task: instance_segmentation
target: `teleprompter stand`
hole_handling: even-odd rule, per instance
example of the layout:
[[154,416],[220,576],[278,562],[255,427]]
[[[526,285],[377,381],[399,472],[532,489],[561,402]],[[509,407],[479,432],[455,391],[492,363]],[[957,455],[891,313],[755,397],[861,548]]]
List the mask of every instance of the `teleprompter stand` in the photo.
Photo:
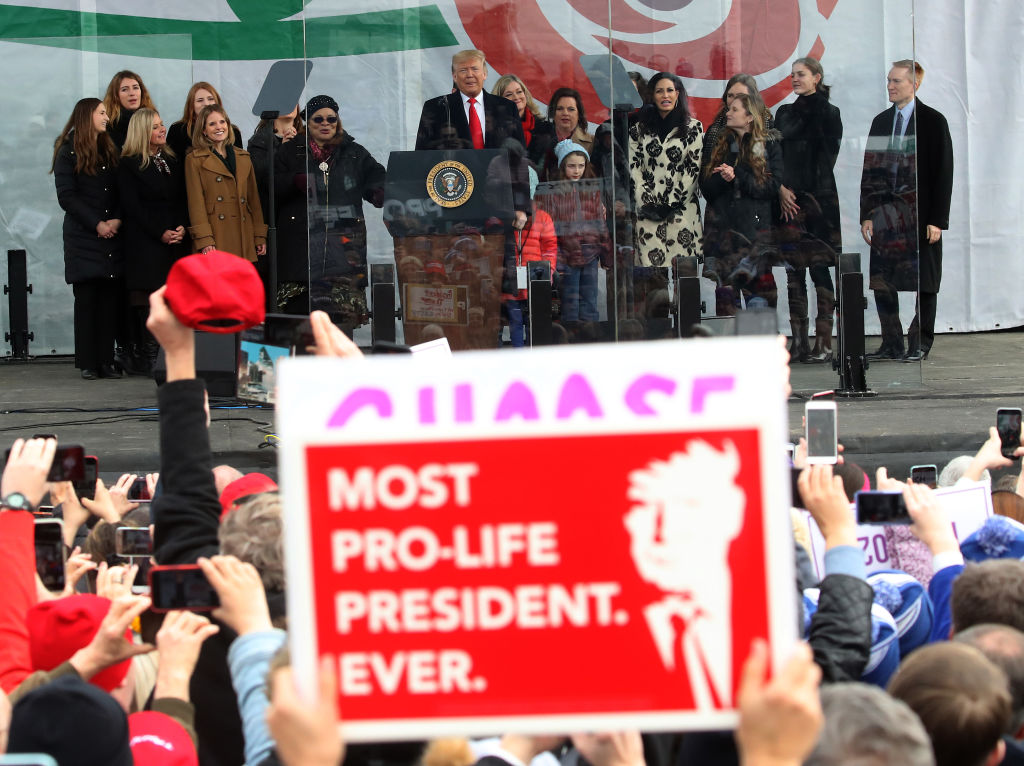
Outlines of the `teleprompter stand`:
[[268,228],[267,241],[267,254],[269,266],[266,301],[267,311],[276,312],[278,276],[276,212],[274,180],[276,139],[274,132],[274,121],[282,114],[289,114],[297,105],[306,81],[313,66],[312,60],[284,60],[272,64],[252,110],[253,114],[266,122],[265,129],[268,140],[268,195],[269,209],[265,215]]
[[33,286],[27,282],[26,250],[8,250],[8,280],[4,287],[4,294],[9,296],[8,302],[9,318],[9,331],[5,333],[5,339],[11,346],[10,361],[29,361],[29,341],[34,340],[34,334],[29,331],[28,316],[28,294],[33,292]]
[[673,274],[675,281],[673,311],[677,337],[688,338],[695,336],[695,327],[699,327],[705,306],[701,299],[698,272],[698,259],[694,256],[677,256],[672,259]]
[[832,363],[839,373],[839,384],[834,393],[837,397],[859,398],[876,396],[876,392],[869,389],[866,380],[866,372],[868,365],[865,354],[864,319],[867,303],[864,293],[864,278],[860,268],[860,257],[858,253],[842,253],[839,257],[838,324],[837,352]]

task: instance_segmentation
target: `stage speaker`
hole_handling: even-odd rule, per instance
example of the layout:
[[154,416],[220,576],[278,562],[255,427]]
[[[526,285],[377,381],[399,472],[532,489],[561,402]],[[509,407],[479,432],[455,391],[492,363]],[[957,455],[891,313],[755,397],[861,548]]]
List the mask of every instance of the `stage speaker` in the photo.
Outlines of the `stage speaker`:
[[[235,397],[237,385],[238,334],[217,334],[196,331],[195,336],[196,364],[197,376],[205,381],[209,397]],[[166,382],[166,364],[164,352],[161,347],[154,369],[154,378],[159,386]]]

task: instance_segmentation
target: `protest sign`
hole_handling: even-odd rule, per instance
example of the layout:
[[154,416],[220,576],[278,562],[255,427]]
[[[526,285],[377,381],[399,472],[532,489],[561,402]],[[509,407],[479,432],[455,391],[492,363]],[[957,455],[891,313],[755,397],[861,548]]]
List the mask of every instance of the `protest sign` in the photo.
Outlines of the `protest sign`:
[[346,739],[373,740],[516,731],[534,733],[641,727],[649,730],[731,727],[740,668],[755,637],[769,638],[775,663],[788,652],[796,635],[792,540],[785,500],[783,359],[774,338],[736,339],[457,354],[444,361],[402,357],[349,360],[295,357],[281,364],[278,413],[292,659],[299,676],[310,689],[317,657],[334,656]]
[[[989,483],[974,483],[969,485],[942,488],[935,491],[936,498],[950,519],[958,541],[962,542],[971,534],[979,529],[992,514],[991,490]],[[857,526],[857,542],[864,554],[865,565],[869,574],[876,571],[901,569],[898,554],[889,543],[885,525],[862,524]],[[807,511],[802,511],[803,523],[807,525],[812,563],[819,580],[825,576],[824,556],[825,552],[825,541],[815,521]],[[856,515],[855,506],[851,505],[851,514]]]

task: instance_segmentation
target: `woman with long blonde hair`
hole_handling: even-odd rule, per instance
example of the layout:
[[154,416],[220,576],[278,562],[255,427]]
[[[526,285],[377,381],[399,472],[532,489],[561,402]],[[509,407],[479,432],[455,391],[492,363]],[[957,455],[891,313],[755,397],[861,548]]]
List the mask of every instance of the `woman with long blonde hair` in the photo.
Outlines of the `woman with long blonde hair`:
[[705,226],[704,250],[706,259],[705,272],[711,271],[723,285],[728,283],[743,296],[743,303],[748,304],[752,298],[762,299],[753,305],[775,306],[777,293],[770,269],[770,230],[772,223],[772,203],[778,194],[782,170],[782,155],[778,132],[765,127],[763,103],[758,95],[738,94],[731,102],[726,113],[726,125],[701,173],[700,188],[708,204]]
[[159,348],[145,327],[149,306],[149,295],[165,283],[170,269],[176,260],[188,254],[187,216],[183,166],[166,143],[167,131],[158,112],[141,107],[132,117],[118,170],[118,181],[124,216],[123,228],[126,257],[126,285],[131,312],[129,355],[140,373],[150,373]]

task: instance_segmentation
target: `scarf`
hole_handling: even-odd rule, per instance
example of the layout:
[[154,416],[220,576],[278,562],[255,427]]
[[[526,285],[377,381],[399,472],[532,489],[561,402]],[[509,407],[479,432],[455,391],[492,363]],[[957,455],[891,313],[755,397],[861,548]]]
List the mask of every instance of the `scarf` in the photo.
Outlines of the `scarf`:
[[220,159],[232,176],[237,175],[237,163],[233,144],[227,141],[225,144],[226,149],[224,157],[214,148],[211,149],[212,153]]
[[533,113],[528,108],[524,110],[524,114],[522,120],[522,126],[525,139],[525,143],[528,147],[531,141],[532,133],[536,124],[536,119]]

